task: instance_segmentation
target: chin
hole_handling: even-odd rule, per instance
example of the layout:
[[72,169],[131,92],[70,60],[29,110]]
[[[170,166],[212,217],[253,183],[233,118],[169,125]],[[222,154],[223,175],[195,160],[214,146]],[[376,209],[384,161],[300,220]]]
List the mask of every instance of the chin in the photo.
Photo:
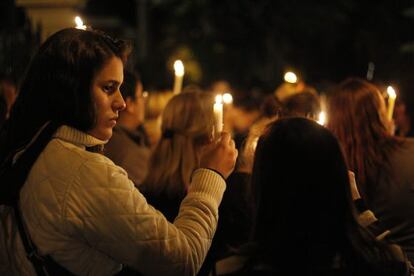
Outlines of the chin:
[[109,131],[107,131],[99,133],[96,137],[97,138],[101,140],[109,140],[112,136],[112,129]]

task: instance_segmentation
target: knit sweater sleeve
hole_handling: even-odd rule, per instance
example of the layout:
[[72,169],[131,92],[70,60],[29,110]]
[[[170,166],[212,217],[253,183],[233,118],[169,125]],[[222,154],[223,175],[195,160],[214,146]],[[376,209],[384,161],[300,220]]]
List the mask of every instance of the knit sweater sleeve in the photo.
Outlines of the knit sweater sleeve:
[[200,268],[210,246],[218,222],[218,207],[225,189],[225,182],[219,175],[207,169],[199,169],[194,172],[188,194],[181,205],[179,214],[173,224],[169,223],[162,214],[149,205],[144,197],[134,186],[122,169],[110,164],[90,161],[84,164],[79,173],[79,177],[71,187],[65,199],[65,213],[67,225],[72,234],[87,242],[90,246],[107,255],[117,262],[128,265],[146,275],[195,275]]

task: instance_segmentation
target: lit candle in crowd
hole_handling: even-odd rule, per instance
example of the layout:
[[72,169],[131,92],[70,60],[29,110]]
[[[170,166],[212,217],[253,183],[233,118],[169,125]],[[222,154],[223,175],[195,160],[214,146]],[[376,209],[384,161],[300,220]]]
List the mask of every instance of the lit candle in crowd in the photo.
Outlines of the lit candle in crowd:
[[176,94],[180,93],[182,89],[182,85],[184,73],[184,66],[181,60],[176,60],[174,63],[175,78],[174,82],[174,86],[173,90],[174,94]]
[[215,133],[217,137],[223,130],[223,96],[220,94],[215,97],[214,109],[215,125]]
[[86,28],[86,25],[84,25],[82,19],[78,16],[75,17],[76,28],[79,29],[86,30],[87,26]]
[[326,113],[323,111],[322,110],[319,114],[317,123],[321,125],[325,125],[326,121]]
[[388,86],[387,88],[388,100],[388,105],[387,116],[389,120],[392,120],[393,113],[395,102],[397,96],[395,91],[393,87],[392,86]]
[[298,79],[295,73],[291,72],[286,72],[284,76],[284,80],[289,83],[296,83]]
[[224,93],[222,97],[222,99],[225,105],[226,104],[232,104],[233,102],[233,98],[231,94],[229,93]]

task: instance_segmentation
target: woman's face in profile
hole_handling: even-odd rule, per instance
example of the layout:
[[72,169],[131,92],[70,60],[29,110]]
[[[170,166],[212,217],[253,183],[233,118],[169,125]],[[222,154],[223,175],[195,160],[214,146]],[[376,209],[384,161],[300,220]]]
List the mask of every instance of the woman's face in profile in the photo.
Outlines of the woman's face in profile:
[[117,57],[112,57],[109,61],[105,63],[101,70],[97,73],[92,83],[92,98],[96,111],[96,122],[94,127],[88,131],[89,134],[101,140],[109,140],[112,135],[112,130],[115,125],[119,115],[119,111],[125,109],[125,103],[119,89],[123,81],[123,62]]

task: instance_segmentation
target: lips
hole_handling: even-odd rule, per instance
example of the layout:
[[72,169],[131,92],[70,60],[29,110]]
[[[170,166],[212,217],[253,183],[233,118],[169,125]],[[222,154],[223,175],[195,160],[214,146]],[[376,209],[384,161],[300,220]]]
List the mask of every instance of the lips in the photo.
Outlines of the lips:
[[114,125],[112,126],[116,125],[118,118],[119,117],[114,117],[109,120],[111,123],[111,125]]

